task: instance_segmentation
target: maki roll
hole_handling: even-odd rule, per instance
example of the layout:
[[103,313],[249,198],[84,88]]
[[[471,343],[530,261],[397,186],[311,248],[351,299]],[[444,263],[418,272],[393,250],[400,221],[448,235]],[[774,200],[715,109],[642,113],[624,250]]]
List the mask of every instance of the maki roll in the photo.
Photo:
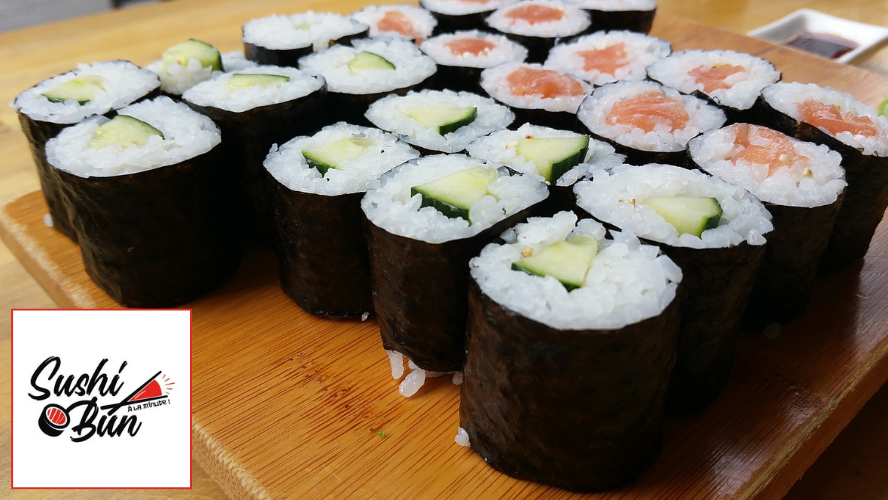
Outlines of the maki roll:
[[419,42],[429,38],[432,34],[437,22],[430,12],[422,8],[409,5],[372,5],[354,13],[351,17],[361,23],[369,26],[369,37],[373,38],[383,36],[401,37]]
[[626,30],[638,32],[646,34],[650,32],[655,15],[657,6],[655,0],[564,0],[568,3],[584,10],[591,16],[592,24],[589,31]]
[[845,267],[865,255],[875,231],[888,207],[888,117],[878,115],[876,109],[857,100],[851,95],[812,84],[790,83],[778,83],[763,89],[761,100],[761,123],[803,141],[826,145],[840,154],[848,185],[827,246],[821,262],[821,270],[828,271]]
[[281,287],[301,308],[313,314],[329,316],[362,316],[372,311],[371,286],[366,240],[363,235],[360,201],[367,189],[378,185],[378,176],[419,155],[394,136],[375,129],[339,123],[326,127],[311,137],[297,137],[278,147],[273,147],[264,164],[268,172],[273,211],[274,240],[278,260]]
[[270,234],[270,222],[267,194],[265,190],[263,162],[272,144],[281,144],[295,136],[312,133],[323,123],[305,118],[322,116],[326,105],[326,89],[323,79],[315,77],[294,68],[273,66],[255,66],[236,73],[225,73],[191,88],[183,94],[183,99],[189,106],[214,120],[222,130],[225,140],[223,144],[228,156],[240,170],[248,201],[248,221],[250,232],[260,240],[267,239]]
[[773,217],[774,232],[770,235],[763,262],[746,313],[748,323],[760,326],[776,321],[788,321],[800,315],[808,305],[820,260],[828,242],[846,185],[840,155],[826,147],[793,139],[779,132],[764,127],[742,123],[705,133],[689,143],[689,157],[693,164],[709,173],[745,189],[764,202]]
[[336,46],[319,53],[308,56],[300,60],[300,68],[308,73],[321,76],[326,80],[328,91],[332,94],[329,107],[324,113],[329,119],[367,126],[371,125],[364,115],[371,103],[389,94],[405,95],[409,90],[415,90],[435,73],[436,66],[433,60],[421,52],[415,44],[403,39],[385,38],[356,40],[353,47]]
[[367,25],[346,17],[332,13],[309,12],[285,16],[274,15],[249,21],[243,25],[243,41],[246,58],[259,64],[296,67],[300,58],[311,53],[324,50],[334,44],[350,44],[352,40],[367,36],[369,29]]
[[486,21],[489,27],[503,34],[521,44],[528,49],[528,62],[543,63],[552,47],[560,40],[583,33],[590,25],[589,15],[581,10],[556,0],[526,0],[514,5],[500,7],[489,16]]
[[583,101],[578,112],[579,119],[592,133],[593,137],[609,142],[615,147],[617,152],[627,156],[627,163],[641,165],[650,163],[683,164],[687,142],[701,132],[721,127],[725,121],[725,114],[719,109],[698,98],[682,95],[675,90],[652,82],[616,82],[595,89],[590,97]]
[[109,61],[90,64],[80,64],[77,69],[43,81],[18,95],[12,105],[17,111],[22,130],[27,138],[36,165],[41,187],[47,203],[52,226],[73,240],[77,238],[69,218],[69,212],[62,199],[59,183],[46,159],[45,146],[47,141],[57,135],[64,129],[92,115],[113,115],[115,111],[141,99],[153,96],[160,85],[158,78],[151,72],[126,61]]
[[672,50],[669,42],[655,37],[629,31],[611,31],[595,33],[578,38],[569,43],[556,45],[550,52],[545,65],[579,77],[594,85],[599,86],[617,81],[640,81],[646,78],[645,67],[669,55]]
[[615,488],[637,479],[655,460],[661,448],[665,396],[674,361],[679,317],[678,287],[683,272],[655,247],[641,244],[634,236],[617,232],[608,240],[603,227],[589,218],[578,222],[574,213],[562,212],[551,218],[534,218],[502,234],[506,244],[489,244],[470,264],[471,272],[465,373],[460,396],[460,424],[467,432],[471,446],[490,466],[515,478],[537,481],[580,493]]
[[492,99],[465,92],[433,91],[410,92],[405,96],[391,95],[377,101],[370,106],[366,114],[367,119],[377,127],[398,135],[402,140],[415,146],[423,153],[432,154],[436,152],[451,153],[463,152],[470,142],[489,133],[506,128],[514,119],[514,115],[507,107],[497,103]]
[[438,22],[434,34],[449,33],[462,30],[486,30],[485,17],[498,8],[516,3],[520,0],[488,0],[484,1],[472,0],[420,0],[419,5],[432,13]]
[[199,40],[191,39],[167,49],[163,54],[161,59],[150,64],[146,68],[157,74],[161,82],[161,89],[163,93],[172,97],[181,96],[184,92],[198,83],[208,80],[218,72],[236,72],[250,67],[257,66],[255,62],[247,60],[242,52],[234,52],[222,54],[213,46]]
[[422,42],[421,50],[431,57],[438,65],[433,87],[440,89],[462,90],[477,93],[483,92],[479,83],[482,70],[510,62],[523,62],[527,56],[527,49],[504,36],[473,30],[439,35]]
[[678,354],[670,388],[669,405],[677,412],[700,412],[717,397],[729,377],[744,312],[765,252],[766,235],[772,234],[771,216],[759,201],[741,188],[700,172],[669,165],[650,164],[642,167],[623,165],[609,170],[597,170],[592,173],[592,181],[580,181],[575,187],[578,206],[600,221],[654,243],[682,269],[686,294],[681,309],[681,328],[678,335]]
[[565,130],[582,131],[576,116],[577,110],[584,99],[591,91],[591,86],[575,77],[554,69],[547,68],[537,64],[508,63],[482,71],[480,84],[487,94],[500,102],[509,106],[516,115],[515,123],[530,123]]
[[531,177],[513,174],[505,168],[461,155],[435,155],[408,162],[382,177],[382,186],[368,191],[361,204],[366,220],[366,230],[373,283],[373,300],[384,348],[407,356],[420,371],[444,372],[461,371],[465,358],[464,336],[467,312],[466,291],[468,276],[468,261],[498,234],[527,215],[531,207],[546,198],[547,192],[543,183]]
[[677,53],[656,62],[647,68],[648,78],[684,93],[705,99],[720,107],[726,114],[728,123],[743,122],[753,120],[755,111],[754,106],[763,88],[779,81],[782,76],[769,61],[747,54],[732,51],[710,50],[690,50]]
[[236,215],[231,200],[236,198],[237,177],[220,151],[221,133],[210,119],[167,97],[159,97],[121,109],[114,118],[95,116],[65,130],[46,144],[47,159],[59,176],[65,201],[76,216],[72,220],[79,241],[86,272],[94,282],[120,304],[130,307],[160,308],[181,305],[225,283],[237,268],[242,250],[241,233],[233,228]]
[[525,175],[538,176],[549,186],[550,195],[547,200],[548,212],[553,213],[563,210],[572,210],[575,205],[573,186],[578,180],[588,175],[594,169],[611,167],[622,164],[625,157],[616,153],[611,145],[574,132],[554,129],[525,123],[516,130],[501,130],[476,140],[468,146],[467,151],[471,157],[503,164]]

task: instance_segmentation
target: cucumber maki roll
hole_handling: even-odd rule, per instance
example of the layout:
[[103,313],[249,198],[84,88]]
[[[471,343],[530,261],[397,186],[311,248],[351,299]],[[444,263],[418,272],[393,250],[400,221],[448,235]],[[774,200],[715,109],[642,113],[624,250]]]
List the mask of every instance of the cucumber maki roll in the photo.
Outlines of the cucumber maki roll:
[[380,188],[368,190],[361,204],[365,216],[373,289],[373,298],[384,349],[404,354],[421,371],[444,372],[461,371],[465,358],[464,334],[467,311],[466,294],[469,259],[502,231],[527,215],[531,207],[547,197],[544,183],[528,176],[514,175],[504,167],[459,155],[435,155],[413,160],[384,175]]
[[57,135],[64,129],[94,115],[113,116],[116,110],[142,99],[153,97],[157,92],[160,82],[154,74],[127,61],[110,61],[90,64],[81,64],[73,71],[45,80],[18,95],[12,105],[17,111],[22,130],[27,138],[36,165],[41,187],[47,203],[52,226],[76,242],[77,236],[69,219],[70,214],[63,201],[58,180],[46,160],[45,146],[47,141]]
[[701,169],[726,181],[744,188],[763,202],[773,217],[774,232],[770,235],[762,266],[751,296],[746,316],[748,324],[760,326],[776,321],[784,322],[799,316],[808,305],[821,256],[825,250],[846,188],[840,155],[826,147],[793,139],[777,131],[756,125],[737,124],[714,131],[708,132],[692,140],[689,145],[689,155],[692,162]]
[[440,34],[421,43],[421,50],[431,57],[439,65],[431,87],[438,89],[447,89],[477,93],[484,93],[479,84],[482,70],[510,62],[523,62],[527,56],[527,49],[504,36],[474,30]]
[[625,165],[592,172],[592,181],[580,181],[575,187],[578,206],[599,220],[658,245],[683,271],[686,296],[681,309],[682,323],[678,338],[678,355],[670,389],[669,405],[678,412],[695,412],[703,410],[717,397],[726,383],[732,368],[735,349],[743,317],[765,250],[766,236],[772,234],[771,216],[760,202],[743,189],[702,173],[668,165],[651,164],[641,167]]
[[449,33],[462,30],[486,30],[485,18],[497,8],[517,3],[520,0],[489,0],[481,2],[474,0],[420,0],[419,5],[432,13],[438,22],[434,34]]
[[86,272],[94,282],[120,304],[130,307],[162,308],[181,305],[225,283],[237,268],[242,250],[242,239],[235,220],[238,215],[231,201],[236,198],[237,176],[222,154],[220,131],[210,119],[167,97],[160,97],[121,109],[114,118],[95,116],[65,130],[46,144],[47,159],[59,176],[65,201],[77,216],[71,219],[79,241]]
[[515,4],[498,8],[485,20],[490,28],[507,36],[528,49],[527,62],[541,63],[544,61],[555,44],[566,38],[578,35],[586,31],[591,23],[589,16],[586,12],[557,0],[525,0]]
[[670,42],[654,37],[629,31],[611,31],[594,33],[580,37],[568,43],[556,45],[550,52],[546,60],[545,65],[577,76],[594,85],[599,86],[617,81],[640,81],[646,78],[645,67],[669,55],[672,51]]
[[416,152],[393,136],[379,130],[340,123],[326,127],[311,137],[297,137],[278,147],[273,147],[265,161],[272,198],[275,249],[277,254],[281,287],[301,308],[313,314],[328,316],[362,316],[373,311],[370,274],[366,241],[363,235],[360,201],[367,189],[378,186],[378,177],[395,167],[419,156]]
[[646,34],[650,32],[655,16],[657,5],[655,0],[564,0],[568,3],[584,10],[591,16],[592,22],[589,32],[613,30],[627,30]]
[[589,218],[578,222],[574,213],[562,212],[551,218],[534,218],[503,233],[504,244],[489,244],[470,264],[471,273],[465,373],[460,396],[460,424],[467,432],[471,446],[490,466],[513,477],[536,481],[573,491],[586,492],[620,487],[640,476],[655,460],[661,448],[665,396],[674,361],[679,314],[677,291],[683,272],[655,247],[641,244],[634,236],[617,232],[607,240],[603,226]]
[[372,5],[354,13],[351,17],[359,22],[369,26],[369,37],[373,38],[383,36],[400,37],[410,40],[415,40],[418,44],[431,36],[437,23],[433,15],[425,9],[409,5]]
[[324,50],[335,44],[350,44],[352,40],[367,36],[369,29],[367,25],[346,17],[332,13],[309,12],[286,16],[274,15],[249,21],[243,25],[243,41],[246,58],[259,64],[266,65],[297,67],[299,59],[306,55]]
[[237,72],[244,69],[256,66],[255,62],[247,60],[242,52],[234,52],[222,54],[213,46],[196,39],[190,39],[171,47],[163,53],[161,59],[150,64],[146,68],[157,74],[161,81],[161,88],[162,92],[174,98],[181,95],[187,90],[199,83],[207,80],[219,72]]

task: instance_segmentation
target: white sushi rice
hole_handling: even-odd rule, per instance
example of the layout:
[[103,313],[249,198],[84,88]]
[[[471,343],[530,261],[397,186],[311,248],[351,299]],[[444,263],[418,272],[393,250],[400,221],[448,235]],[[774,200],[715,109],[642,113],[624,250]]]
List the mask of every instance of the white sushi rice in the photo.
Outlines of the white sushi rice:
[[109,121],[105,116],[94,116],[62,131],[58,136],[47,143],[46,149],[48,162],[55,167],[81,177],[105,177],[132,174],[182,162],[208,152],[222,141],[220,130],[209,118],[193,110],[183,103],[175,102],[168,97],[162,96],[150,101],[143,101],[120,110],[119,114],[133,117],[149,124],[160,131],[164,137],[151,136],[145,145],[122,148],[117,145],[110,145],[100,149],[93,149],[88,146],[99,126]]
[[506,79],[509,75],[523,67],[553,71],[560,75],[567,76],[564,72],[537,64],[507,63],[482,71],[480,85],[487,93],[495,99],[510,106],[526,109],[540,109],[552,112],[561,112],[576,113],[582,102],[592,90],[592,86],[587,83],[572,76],[575,81],[579,83],[583,90],[582,94],[575,96],[568,95],[548,98],[544,98],[541,94],[523,96],[513,94],[510,86]]
[[487,1],[467,0],[420,0],[420,6],[432,12],[453,16],[458,16],[488,12],[492,11],[498,8],[517,3],[520,0],[491,0]]
[[[379,187],[378,177],[406,161],[419,157],[418,153],[392,135],[375,128],[361,127],[340,122],[326,127],[311,137],[299,136],[278,147],[273,146],[264,163],[265,168],[279,182],[290,190],[331,196],[365,191],[369,188]],[[357,157],[345,161],[337,168],[331,168],[323,175],[315,168],[310,167],[302,153],[303,150],[332,143],[337,141],[356,137],[374,140],[375,145],[366,147]]]
[[[421,43],[421,50],[434,59],[437,64],[449,66],[456,66],[478,68],[488,68],[509,62],[521,62],[526,59],[528,52],[526,48],[502,35],[483,32],[476,30],[471,30],[439,35],[431,38]],[[466,38],[484,40],[494,45],[493,49],[477,55],[469,53],[455,54],[447,47],[448,43]]]
[[[197,84],[210,79],[211,77],[222,73],[222,71],[214,71],[209,67],[205,67],[195,58],[189,56],[188,63],[184,66],[176,62],[165,65],[161,59],[153,62],[145,67],[156,74],[161,82],[161,90],[171,95],[181,95],[187,90]],[[235,72],[257,66],[255,62],[247,60],[242,52],[237,51],[221,55],[223,71],[228,73]]]
[[332,13],[316,13],[312,11],[288,16],[274,15],[249,21],[243,25],[243,42],[273,50],[288,50],[312,46],[314,53],[328,48],[331,42],[344,37],[357,34],[367,29],[367,25],[341,15]]
[[[681,94],[676,90],[650,82],[617,82],[597,88],[588,99],[583,102],[578,111],[578,117],[587,128],[594,133],[623,145],[642,150],[660,152],[672,152],[684,150],[690,139],[705,131],[721,127],[726,121],[725,114],[719,109],[698,98]],[[669,124],[657,125],[652,131],[648,132],[628,124],[609,124],[607,119],[614,104],[651,91],[680,99],[690,119],[684,128],[671,131]]]
[[[435,73],[436,67],[435,61],[422,53],[414,43],[401,39],[382,37],[383,38],[355,40],[352,47],[337,45],[324,51],[301,58],[299,62],[300,69],[314,75],[323,76],[327,83],[329,91],[338,93],[361,94],[386,92],[418,84]],[[361,51],[371,52],[386,59],[395,66],[395,70],[384,70],[366,69],[353,74],[349,69],[347,64]]]
[[[580,77],[592,84],[598,86],[617,81],[640,81],[646,78],[645,67],[671,54],[671,44],[665,40],[635,32],[618,30],[606,32],[598,32],[581,37],[571,43],[554,45],[544,65]],[[618,44],[623,44],[626,57],[622,65],[611,73],[602,72],[597,69],[586,70],[584,59],[578,53],[601,50]]]
[[[359,22],[369,26],[369,37],[389,36],[423,40],[430,37],[438,21],[425,9],[410,5],[372,5],[354,13],[351,17]],[[398,11],[405,15],[411,22],[413,31],[416,36],[406,36],[396,31],[381,31],[377,25],[390,11]]]
[[[525,123],[516,130],[501,130],[476,140],[468,146],[467,151],[474,158],[500,163],[510,167],[526,175],[534,176],[543,181],[534,162],[517,153],[516,148],[520,140],[528,138],[542,138],[575,137],[581,135],[574,132],[560,130]],[[577,165],[557,179],[555,185],[560,186],[570,186],[586,175],[594,169],[609,168],[623,163],[625,156],[617,154],[612,146],[604,142],[595,140],[590,138],[587,152],[581,163]]]
[[[772,63],[749,54],[731,51],[715,50],[689,50],[676,53],[654,63],[647,68],[648,77],[688,95],[696,91],[705,93],[716,102],[721,105],[741,110],[749,109],[754,105],[763,88],[779,81],[781,76]],[[724,89],[717,89],[707,94],[704,90],[704,84],[698,82],[689,72],[699,67],[716,67],[730,65],[743,67],[745,70],[729,76],[723,81],[731,87]]]
[[[566,37],[576,35],[587,29],[592,24],[588,13],[578,8],[557,0],[524,0],[517,4],[498,8],[486,20],[488,25],[499,32],[525,36],[552,38]],[[528,5],[532,5],[561,10],[563,15],[560,19],[552,21],[529,22],[521,18],[512,18],[508,15],[515,9],[523,8]]]
[[471,207],[469,214],[472,224],[461,218],[449,218],[435,208],[421,206],[421,195],[411,196],[411,188],[463,170],[480,166],[500,166],[461,155],[436,155],[413,160],[384,175],[381,188],[368,190],[362,201],[362,208],[369,221],[390,233],[430,243],[440,243],[473,236],[511,215],[546,198],[548,194],[545,184],[529,176],[516,175],[510,176],[504,167],[499,169],[499,178],[489,184],[490,196],[484,196]]
[[850,132],[841,132],[834,135],[819,127],[823,131],[846,145],[859,149],[865,155],[888,156],[888,117],[879,115],[874,107],[864,104],[849,94],[837,91],[827,87],[821,87],[815,84],[789,83],[780,82],[767,87],[762,91],[762,95],[770,106],[798,121],[802,121],[800,112],[798,108],[799,104],[809,100],[819,101],[826,104],[837,106],[842,114],[850,113],[857,117],[868,117],[874,124],[878,130],[877,135],[873,136],[855,135]]
[[209,106],[234,112],[242,112],[258,107],[282,103],[298,99],[321,89],[324,85],[324,80],[294,68],[265,65],[242,69],[236,74],[264,74],[286,76],[290,81],[272,86],[252,85],[247,87],[234,90],[229,89],[228,84],[235,73],[218,73],[213,79],[197,84],[185,92],[182,97],[187,101],[200,106]]
[[[35,120],[61,124],[71,124],[79,122],[88,116],[104,114],[112,110],[121,108],[146,95],[160,85],[159,79],[153,72],[126,61],[109,61],[90,64],[79,64],[75,70],[43,81],[20,94],[11,104],[17,110]],[[96,75],[102,77],[104,90],[99,90],[89,102],[81,105],[75,99],[57,103],[50,102],[43,94],[77,77],[85,75]]]
[[[695,170],[689,170],[670,165],[651,164],[643,166],[620,165],[610,170],[597,170],[593,172],[591,181],[579,181],[574,188],[578,205],[597,219],[613,225],[642,238],[679,247],[702,248],[724,248],[738,245],[745,241],[751,245],[763,245],[766,241],[764,235],[773,229],[770,214],[761,203],[742,188]],[[700,237],[687,233],[679,235],[674,226],[666,221],[652,208],[644,204],[645,198],[673,196],[713,197],[717,199],[723,211],[718,227],[703,231]]]
[[[591,219],[578,220],[574,212],[560,212],[549,218],[533,218],[503,233],[504,244],[490,244],[483,249],[480,255],[470,260],[470,273],[483,293],[499,304],[528,318],[560,330],[616,329],[659,315],[674,299],[682,274],[680,268],[654,246],[642,245],[637,238],[629,233],[613,232],[614,240],[605,239],[605,227]],[[554,243],[582,234],[596,238],[599,251],[592,261],[583,286],[569,292],[556,278],[549,276],[542,277],[511,269],[511,265],[530,249],[534,255]]]
[[[411,92],[404,96],[389,95],[371,104],[365,115],[373,124],[382,129],[398,135],[403,140],[411,144],[427,149],[449,153],[462,152],[475,139],[506,127],[514,121],[514,113],[507,107],[497,103],[493,99],[482,97],[472,93],[446,90]],[[476,118],[472,122],[444,135],[439,134],[437,130],[429,129],[406,114],[409,110],[429,107],[462,108],[475,107],[477,111]]]
[[[733,162],[730,157],[743,150],[743,146],[735,145],[738,124],[705,133],[689,142],[689,151],[692,158],[703,170],[728,182],[742,187],[761,200],[779,205],[805,207],[815,207],[833,203],[846,186],[840,155],[827,147],[787,137],[795,153],[801,157],[796,162],[787,163],[769,175],[770,165],[752,163],[744,159]],[[754,146],[768,147],[772,142],[757,132],[765,127],[749,125],[749,143]]]
[[594,10],[607,12],[630,11],[648,11],[656,9],[657,5],[655,0],[565,0],[566,3],[588,10]]

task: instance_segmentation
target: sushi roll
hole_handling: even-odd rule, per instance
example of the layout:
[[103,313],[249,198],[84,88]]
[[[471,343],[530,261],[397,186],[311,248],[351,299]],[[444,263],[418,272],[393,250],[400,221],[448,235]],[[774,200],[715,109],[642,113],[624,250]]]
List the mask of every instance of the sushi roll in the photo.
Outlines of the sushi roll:
[[684,93],[705,99],[720,107],[726,114],[728,123],[746,122],[754,119],[755,111],[754,106],[763,88],[780,81],[781,75],[769,61],[747,54],[732,51],[712,50],[689,50],[673,54],[650,65],[646,70],[650,79]]
[[764,127],[742,123],[705,133],[689,143],[689,156],[694,165],[713,175],[745,189],[762,201],[773,216],[774,232],[770,235],[762,266],[751,296],[746,322],[757,327],[776,321],[783,322],[799,316],[808,305],[821,256],[826,248],[846,186],[840,155],[826,147],[793,139],[781,133]]
[[578,221],[574,213],[562,212],[551,218],[532,218],[503,234],[504,244],[489,244],[470,264],[471,273],[465,373],[460,396],[460,424],[468,434],[470,445],[490,466],[513,477],[535,481],[576,492],[589,492],[619,487],[636,479],[654,462],[661,448],[665,396],[674,361],[679,314],[677,291],[683,272],[655,247],[642,244],[632,235],[616,232],[607,240],[602,225],[590,219]]
[[669,393],[669,406],[679,413],[703,411],[718,395],[728,380],[743,317],[765,250],[766,238],[772,234],[771,216],[761,203],[743,189],[697,171],[669,165],[650,164],[645,166],[622,165],[611,169],[593,171],[591,181],[580,181],[575,187],[578,206],[600,221],[654,243],[682,269],[686,294],[681,309],[682,324],[678,336],[678,353]]
[[469,91],[475,93],[484,93],[479,84],[482,70],[510,62],[523,62],[527,56],[527,49],[504,36],[472,30],[438,35],[422,42],[421,50],[432,58],[439,65],[431,88]]
[[236,199],[237,175],[221,153],[221,132],[210,119],[164,96],[122,108],[114,118],[94,116],[64,130],[46,145],[47,160],[59,176],[65,201],[77,216],[71,219],[79,241],[85,268],[90,278],[116,302],[129,307],[161,308],[181,305],[225,283],[237,268],[242,252],[242,239],[234,221],[237,216],[231,200]]
[[166,50],[162,55],[161,59],[150,64],[146,68],[157,74],[161,82],[161,91],[168,96],[174,97],[181,96],[184,92],[198,83],[208,80],[218,72],[236,72],[250,67],[257,66],[255,62],[247,60],[242,52],[234,52],[222,54],[213,46],[196,39],[189,39]]
[[248,231],[260,241],[270,238],[270,221],[267,194],[265,188],[263,162],[272,144],[281,144],[298,135],[311,134],[324,124],[322,120],[312,120],[306,118],[322,116],[326,106],[326,90],[324,81],[294,68],[273,66],[255,66],[236,73],[219,74],[213,79],[194,86],[183,94],[183,101],[196,110],[211,118],[222,130],[226,154],[240,169],[248,204],[247,214]]
[[525,123],[516,130],[501,130],[476,140],[468,146],[467,151],[471,157],[503,164],[525,175],[538,176],[549,186],[550,194],[546,204],[549,208],[542,213],[553,214],[562,210],[572,210],[576,204],[573,189],[574,184],[595,169],[612,167],[623,163],[625,156],[616,154],[612,145],[592,139],[587,135]]
[[646,34],[650,32],[655,16],[657,5],[655,0],[564,0],[568,3],[584,10],[591,16],[592,24],[588,31],[628,30]]
[[297,67],[298,61],[303,56],[326,49],[334,44],[350,44],[353,39],[366,37],[369,31],[368,26],[353,19],[332,13],[309,12],[286,16],[274,15],[249,21],[243,25],[243,41],[246,58],[258,64]]
[[379,176],[404,162],[418,157],[418,153],[395,137],[379,130],[340,123],[326,127],[311,137],[300,136],[272,149],[264,163],[269,175],[275,243],[281,287],[302,309],[313,314],[328,316],[362,316],[373,311],[367,245],[363,233],[360,203],[365,191],[378,185]]
[[466,294],[469,260],[505,229],[526,217],[532,207],[546,198],[547,192],[543,183],[531,177],[513,174],[505,168],[461,155],[435,155],[408,162],[385,175],[379,188],[368,190],[361,204],[366,220],[366,233],[370,255],[374,307],[378,318],[384,349],[406,355],[419,370],[437,372],[461,371],[465,358],[464,338],[467,310]]
[[527,62],[543,63],[552,47],[559,41],[582,33],[589,28],[591,22],[588,13],[557,0],[524,0],[517,4],[500,7],[485,20],[490,28],[502,33],[528,49]]
[[94,115],[113,115],[115,111],[139,100],[152,97],[157,94],[160,82],[155,74],[126,61],[110,61],[90,64],[81,64],[74,70],[43,81],[18,95],[11,105],[16,109],[22,130],[27,138],[36,166],[42,190],[48,206],[52,226],[76,242],[77,237],[69,219],[70,214],[62,199],[59,183],[46,159],[45,146],[47,141],[57,135],[64,129]]
[[496,9],[504,6],[516,4],[519,0],[488,0],[479,2],[478,0],[420,0],[419,6],[431,12],[438,22],[434,34],[450,33],[462,30],[486,30],[485,18]]
[[870,242],[888,206],[888,117],[878,115],[876,109],[857,100],[851,95],[812,84],[790,83],[777,83],[762,90],[760,124],[768,126],[800,140],[826,145],[840,154],[848,185],[828,245],[821,262],[821,270],[826,272],[846,267],[866,254]]
[[611,143],[618,153],[627,155],[627,164],[642,165],[650,163],[683,164],[687,142],[701,132],[721,127],[725,122],[725,114],[719,109],[698,98],[682,95],[677,91],[652,82],[617,82],[597,88],[582,104],[578,112],[579,119],[595,138]]
[[516,115],[515,123],[531,123],[558,129],[585,132],[577,120],[576,113],[584,99],[591,91],[591,86],[575,77],[559,71],[536,64],[508,63],[482,71],[480,84],[486,93],[498,101],[509,106]]
[[507,107],[497,103],[492,99],[465,92],[444,91],[432,91],[410,92],[406,96],[391,95],[374,102],[369,108],[366,114],[367,119],[377,127],[397,135],[406,142],[416,147],[424,154],[447,153],[461,153],[474,140],[497,130],[505,129],[514,119],[514,115]]
[[669,55],[672,51],[670,42],[654,37],[629,31],[611,31],[595,33],[578,38],[569,43],[556,45],[550,52],[544,65],[579,77],[594,85],[599,86],[617,81],[640,81],[646,78],[645,67]]
[[299,64],[301,69],[311,74],[321,76],[326,80],[328,90],[331,94],[330,105],[324,114],[330,119],[365,126],[372,126],[364,116],[370,104],[389,94],[405,95],[409,90],[416,90],[435,74],[436,66],[433,60],[422,53],[414,43],[403,39],[387,38],[356,40],[353,47],[337,46],[301,59]]
[[369,37],[373,38],[382,36],[401,37],[419,42],[431,37],[437,22],[433,15],[425,9],[409,5],[372,5],[354,13],[351,17],[361,23],[369,26]]

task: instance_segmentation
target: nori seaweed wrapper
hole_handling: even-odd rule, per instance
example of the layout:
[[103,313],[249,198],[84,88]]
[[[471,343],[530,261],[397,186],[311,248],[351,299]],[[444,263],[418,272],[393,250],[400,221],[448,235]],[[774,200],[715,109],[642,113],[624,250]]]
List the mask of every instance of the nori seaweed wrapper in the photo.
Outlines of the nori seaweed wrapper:
[[279,264],[279,275],[282,289],[301,309],[316,315],[343,317],[358,316],[373,311],[367,244],[363,233],[361,203],[364,192],[327,196],[290,190],[268,174],[267,180],[272,196],[275,248]]
[[130,307],[160,308],[177,306],[190,301],[226,282],[238,266],[243,248],[236,191],[238,179],[233,167],[224,157],[221,147],[217,146],[210,151],[180,163],[128,175],[84,178],[56,169],[61,182],[65,201],[77,215],[72,221],[78,237],[86,272],[94,282],[120,304]]
[[609,138],[593,133],[584,126],[581,132],[588,134],[594,139],[605,142],[611,145],[615,148],[615,152],[626,156],[625,163],[632,165],[645,165],[651,163],[669,164],[679,166],[684,166],[687,154],[686,153],[687,147],[679,151],[669,151],[665,152],[647,151],[623,145]]
[[664,403],[674,361],[679,318],[679,300],[674,300],[660,315],[616,330],[558,330],[522,316],[502,306],[483,294],[476,283],[470,280],[466,371],[460,397],[460,423],[469,435],[472,448],[492,467],[513,477],[541,482],[572,491],[585,492],[615,488],[637,479],[653,463],[661,450]]
[[530,216],[536,215],[534,205],[510,216],[475,236],[436,244],[393,234],[377,226],[364,217],[366,237],[369,249],[371,274],[373,281],[373,300],[384,348],[401,352],[421,369],[440,372],[461,371],[465,360],[465,333],[468,308],[466,293],[469,279],[469,260],[504,231]]
[[[259,45],[243,42],[244,46],[244,52],[246,59],[253,61],[261,65],[271,65],[298,68],[298,62],[299,58],[314,53],[313,44],[309,43],[307,46],[290,49],[270,49]],[[355,34],[345,36],[335,40],[331,40],[330,46],[337,44],[346,45],[350,45],[353,40],[367,37],[369,32],[369,27]]]
[[483,12],[460,15],[451,15],[437,12],[429,7],[426,3],[420,0],[419,6],[429,11],[437,21],[437,23],[433,31],[433,36],[446,33],[452,33],[458,31],[478,30],[487,31],[486,17],[490,15],[494,9]]
[[587,132],[585,128],[577,117],[576,113],[572,113],[565,111],[559,111],[555,112],[542,109],[522,108],[508,105],[509,109],[514,113],[516,118],[512,123],[511,127],[517,129],[521,124],[528,123],[563,130],[586,134]]
[[435,74],[426,81],[426,88],[433,90],[443,90],[447,89],[455,91],[465,91],[481,95],[487,94],[480,85],[480,78],[481,72],[486,68],[479,68],[464,66],[453,66],[437,63],[437,70]]
[[582,9],[590,14],[592,25],[583,33],[590,33],[598,31],[625,30],[649,34],[656,14],[656,8],[648,10],[605,11],[592,9]]

